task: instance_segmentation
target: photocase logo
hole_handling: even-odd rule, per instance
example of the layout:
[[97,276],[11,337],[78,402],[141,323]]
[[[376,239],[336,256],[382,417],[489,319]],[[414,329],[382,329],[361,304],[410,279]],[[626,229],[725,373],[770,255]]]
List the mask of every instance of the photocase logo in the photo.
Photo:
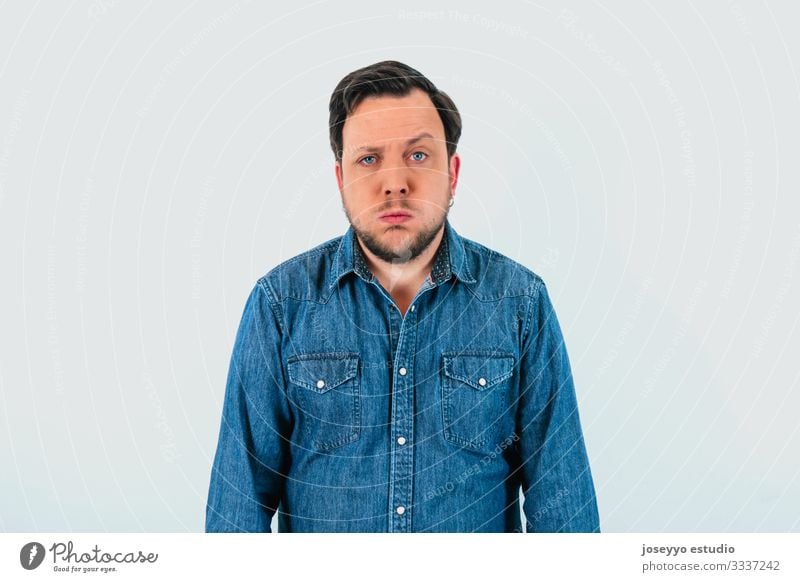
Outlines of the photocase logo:
[[29,542],[23,546],[20,552],[20,562],[23,568],[27,570],[32,570],[38,567],[43,561],[45,557],[45,549],[43,545],[37,542]]

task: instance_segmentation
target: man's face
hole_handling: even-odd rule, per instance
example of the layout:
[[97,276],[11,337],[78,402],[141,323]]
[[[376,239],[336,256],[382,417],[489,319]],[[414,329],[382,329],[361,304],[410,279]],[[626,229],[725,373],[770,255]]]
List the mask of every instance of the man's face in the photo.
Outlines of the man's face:
[[336,162],[336,177],[347,217],[359,239],[367,249],[382,260],[393,263],[404,263],[414,259],[429,246],[443,226],[449,207],[450,196],[455,194],[460,162],[458,155],[453,154],[449,165],[443,124],[435,107],[426,93],[415,88],[406,96],[378,96],[364,99],[347,118],[343,127],[343,154],[341,162]]

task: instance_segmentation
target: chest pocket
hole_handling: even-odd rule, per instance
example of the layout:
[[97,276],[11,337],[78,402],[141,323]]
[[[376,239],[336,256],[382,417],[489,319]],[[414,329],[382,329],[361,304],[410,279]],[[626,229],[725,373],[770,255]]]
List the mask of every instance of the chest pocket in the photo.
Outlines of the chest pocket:
[[501,441],[512,435],[514,427],[511,382],[515,360],[513,356],[491,352],[444,352],[443,363],[442,403],[445,439],[459,446],[490,453]]
[[307,442],[300,444],[319,451],[327,451],[357,440],[360,433],[359,354],[351,353],[333,352],[298,355],[292,357],[287,361],[288,377],[290,382],[289,393],[295,407],[299,412],[297,421],[300,433],[307,438]]

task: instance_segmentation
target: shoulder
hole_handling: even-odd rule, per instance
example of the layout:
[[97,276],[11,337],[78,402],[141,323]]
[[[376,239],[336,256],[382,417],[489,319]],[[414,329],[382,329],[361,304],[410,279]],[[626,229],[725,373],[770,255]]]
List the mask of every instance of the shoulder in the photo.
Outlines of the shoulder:
[[344,237],[341,235],[324,242],[304,252],[285,260],[271,269],[259,279],[258,284],[265,287],[274,301],[278,302],[288,298],[315,301],[324,300],[337,253]]
[[469,287],[480,300],[488,301],[517,296],[534,296],[544,283],[541,277],[530,268],[500,252],[473,240],[461,237],[466,257],[466,261],[472,277],[477,281]]

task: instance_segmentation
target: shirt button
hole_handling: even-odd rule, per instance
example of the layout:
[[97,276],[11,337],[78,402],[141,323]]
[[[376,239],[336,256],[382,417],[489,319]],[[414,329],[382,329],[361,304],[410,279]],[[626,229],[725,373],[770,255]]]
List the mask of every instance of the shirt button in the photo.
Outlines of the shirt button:
[[396,507],[396,511],[398,515],[403,515],[405,512],[405,507],[401,506]]
[[325,384],[324,380],[321,379],[317,381],[316,385],[318,389],[324,388]]
[[402,367],[399,369],[399,373],[401,376],[405,376],[407,372],[406,368]]
[[413,312],[415,311],[415,305],[413,305],[410,307],[410,311]]
[[485,378],[481,377],[478,381],[479,385],[481,386],[485,386],[487,382]]
[[397,438],[397,443],[400,445],[404,445],[406,442],[406,438],[402,436],[401,436]]

